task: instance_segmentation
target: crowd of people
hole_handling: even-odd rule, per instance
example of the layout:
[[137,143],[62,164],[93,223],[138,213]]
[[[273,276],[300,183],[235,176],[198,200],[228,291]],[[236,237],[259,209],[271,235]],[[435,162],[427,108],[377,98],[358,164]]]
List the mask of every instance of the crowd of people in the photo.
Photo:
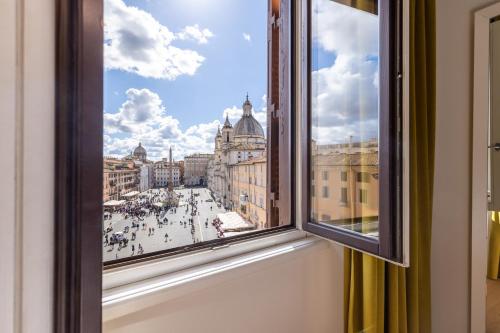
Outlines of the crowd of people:
[[[172,241],[169,237],[169,227],[176,223],[184,229],[189,230],[193,244],[200,242],[201,230],[197,236],[195,225],[195,216],[201,218],[200,206],[202,200],[197,192],[190,190],[187,195],[188,199],[184,201],[179,200],[184,195],[161,189],[159,190],[149,190],[140,194],[137,198],[127,202],[120,206],[107,210],[104,214],[103,244],[105,251],[112,252],[116,250],[114,259],[128,256],[141,255],[145,251],[143,245],[136,240],[141,233],[140,239],[146,239],[155,235],[155,232],[161,232],[165,243]],[[220,227],[220,222],[217,218],[212,221],[212,225],[217,229],[217,237],[224,237]],[[126,221],[125,227],[120,222],[120,230],[115,230],[117,226],[113,224],[112,220]],[[209,229],[209,218],[204,219],[205,228]],[[213,211],[213,201],[208,209]],[[129,253],[123,252],[124,248],[130,249]],[[159,229],[166,229],[164,234]]]

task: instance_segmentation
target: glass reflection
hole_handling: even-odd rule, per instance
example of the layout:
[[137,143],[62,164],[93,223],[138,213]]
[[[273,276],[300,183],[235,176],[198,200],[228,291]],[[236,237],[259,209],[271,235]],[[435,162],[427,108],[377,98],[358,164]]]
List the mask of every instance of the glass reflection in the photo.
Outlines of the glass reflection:
[[311,218],[313,222],[351,230],[362,233],[366,236],[378,238],[379,180],[379,78],[379,20],[377,14],[377,1],[363,1],[363,7],[350,5],[351,1],[312,0],[311,107]]

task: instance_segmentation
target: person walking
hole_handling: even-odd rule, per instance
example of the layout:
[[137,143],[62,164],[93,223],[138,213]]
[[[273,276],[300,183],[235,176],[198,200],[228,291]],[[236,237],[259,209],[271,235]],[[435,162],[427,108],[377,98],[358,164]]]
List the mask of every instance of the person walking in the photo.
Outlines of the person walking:
[[168,242],[168,233],[165,233],[165,242]]

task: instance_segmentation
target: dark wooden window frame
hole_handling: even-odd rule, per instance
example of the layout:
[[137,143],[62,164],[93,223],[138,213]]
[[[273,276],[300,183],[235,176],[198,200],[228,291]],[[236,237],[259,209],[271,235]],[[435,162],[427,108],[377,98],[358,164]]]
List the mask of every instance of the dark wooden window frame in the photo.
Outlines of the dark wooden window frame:
[[[55,288],[54,313],[55,331],[59,333],[100,332],[102,317],[101,309],[102,295],[102,194],[103,146],[103,0],[57,0],[56,67],[56,163],[55,274]],[[271,122],[279,132],[268,150],[268,158],[275,157],[279,164],[267,170],[269,179],[273,179],[274,189],[268,197],[267,207],[272,207],[272,217],[280,222],[273,229],[257,231],[251,234],[206,242],[185,247],[142,255],[130,260],[118,260],[105,266],[110,268],[155,259],[189,251],[217,246],[294,229],[294,188],[291,177],[294,173],[293,131],[294,107],[292,99],[294,76],[292,64],[294,55],[292,0],[269,0],[269,58],[277,59],[270,83],[277,81],[269,90],[268,109],[273,111]],[[279,172],[279,177],[270,176],[272,172]]]
[[353,248],[396,262],[403,263],[402,197],[402,75],[402,0],[378,0],[378,11],[380,26],[379,32],[380,68],[380,103],[379,130],[380,134],[379,151],[379,240],[355,232],[312,222],[310,218],[311,208],[310,181],[311,160],[310,156],[311,148],[311,88],[310,84],[312,63],[311,58],[311,11],[312,0],[306,0],[307,4],[302,7],[302,24],[306,31],[306,36],[303,40],[301,47],[302,51],[301,70],[302,75],[305,79],[301,86],[305,93],[302,103],[302,109],[306,111],[300,115],[302,132],[306,134],[307,140],[301,141],[301,159],[306,162],[301,175],[302,226],[304,230],[324,237]]

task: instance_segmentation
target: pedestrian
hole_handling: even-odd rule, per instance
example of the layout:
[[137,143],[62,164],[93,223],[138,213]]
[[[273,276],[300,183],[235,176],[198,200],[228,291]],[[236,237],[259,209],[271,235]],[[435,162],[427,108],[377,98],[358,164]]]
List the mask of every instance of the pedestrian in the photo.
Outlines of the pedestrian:
[[133,256],[135,251],[135,246],[132,244],[131,248],[132,252],[131,256]]
[[168,233],[165,233],[165,242],[169,241],[168,240]]

